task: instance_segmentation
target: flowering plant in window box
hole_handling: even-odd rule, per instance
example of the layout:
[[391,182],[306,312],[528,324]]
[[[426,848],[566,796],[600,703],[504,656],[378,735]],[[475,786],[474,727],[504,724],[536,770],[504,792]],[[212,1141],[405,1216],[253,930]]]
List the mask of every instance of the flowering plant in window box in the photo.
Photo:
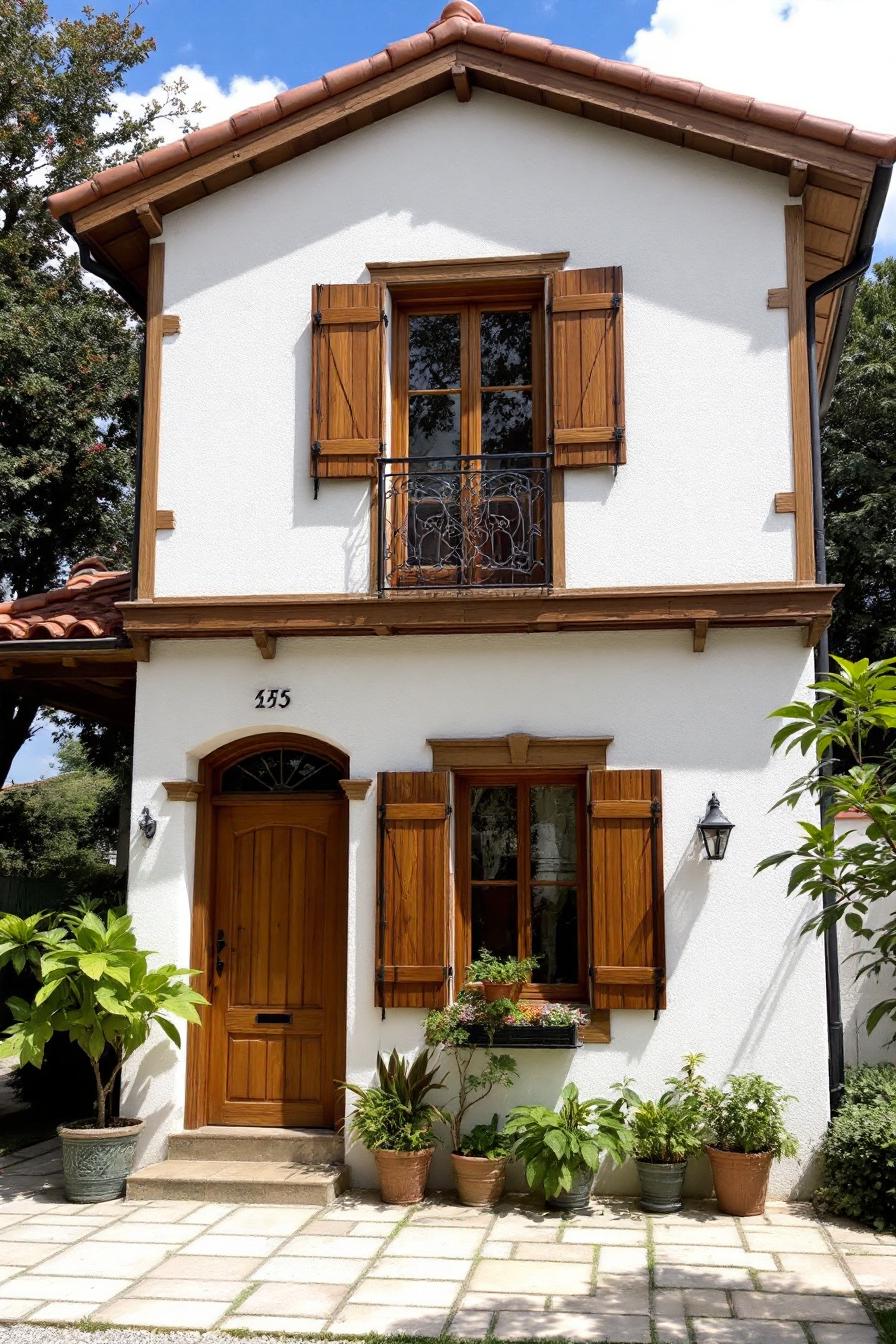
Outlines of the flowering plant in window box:
[[476,989],[463,989],[455,1003],[443,1009],[433,1010],[426,1017],[425,1038],[428,1045],[438,1044],[487,1047],[498,1045],[519,1048],[575,1048],[579,1043],[580,1030],[588,1021],[588,1015],[581,1009],[565,1003],[516,1003],[508,998],[489,1001]]

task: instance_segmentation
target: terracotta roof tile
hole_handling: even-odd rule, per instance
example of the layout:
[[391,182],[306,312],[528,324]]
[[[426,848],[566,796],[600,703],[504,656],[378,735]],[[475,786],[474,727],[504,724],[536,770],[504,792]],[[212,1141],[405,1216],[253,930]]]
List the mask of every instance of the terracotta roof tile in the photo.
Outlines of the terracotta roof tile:
[[626,88],[642,90],[684,105],[692,105],[774,129],[796,132],[805,137],[890,161],[896,160],[896,136],[862,131],[848,124],[808,114],[803,111],[709,88],[696,82],[653,73],[632,65],[553,44],[547,38],[517,33],[485,23],[481,11],[468,0],[448,0],[438,20],[425,31],[396,41],[366,60],[357,61],[334,70],[321,79],[278,95],[276,99],[194,132],[179,141],[151,150],[134,161],[101,171],[92,179],[50,196],[49,209],[58,218],[138,180],[145,179],[292,114],[326,98],[361,86],[372,78],[459,40]]
[[0,603],[0,643],[44,639],[73,639],[109,637],[122,634],[122,620],[115,604],[128,599],[130,588],[129,571],[111,571],[99,557],[92,556],[78,562],[72,569],[64,587],[43,593],[28,595]]

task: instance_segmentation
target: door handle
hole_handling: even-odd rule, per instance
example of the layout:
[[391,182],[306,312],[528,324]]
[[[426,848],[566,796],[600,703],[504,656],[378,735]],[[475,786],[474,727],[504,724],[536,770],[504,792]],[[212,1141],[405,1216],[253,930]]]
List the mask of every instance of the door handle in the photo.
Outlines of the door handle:
[[223,929],[218,929],[215,947],[216,951],[216,958],[215,969],[218,976],[222,975],[224,968],[224,962],[222,958],[222,952],[226,949],[227,945]]

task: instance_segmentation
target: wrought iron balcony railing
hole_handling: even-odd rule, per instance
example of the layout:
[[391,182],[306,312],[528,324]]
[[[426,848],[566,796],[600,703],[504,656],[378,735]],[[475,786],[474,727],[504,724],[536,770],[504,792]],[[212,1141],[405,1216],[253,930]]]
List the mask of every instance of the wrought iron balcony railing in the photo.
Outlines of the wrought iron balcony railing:
[[399,588],[513,588],[551,585],[551,461],[549,453],[526,454],[384,459],[379,462],[378,520],[378,591]]

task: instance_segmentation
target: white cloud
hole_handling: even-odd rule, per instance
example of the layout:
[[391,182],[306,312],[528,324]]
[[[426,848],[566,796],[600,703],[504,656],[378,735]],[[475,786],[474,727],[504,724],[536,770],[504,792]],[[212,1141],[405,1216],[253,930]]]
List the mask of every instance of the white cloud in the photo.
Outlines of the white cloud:
[[[136,115],[150,99],[164,100],[163,85],[182,78],[189,88],[184,100],[190,105],[198,101],[203,105],[203,111],[191,120],[203,127],[221,121],[256,104],[268,101],[288,86],[277,77],[266,77],[256,80],[244,75],[234,75],[227,86],[223,87],[216,77],[208,74],[198,65],[177,64],[167,71],[159,82],[147,91],[121,93],[116,96],[116,105]],[[169,125],[160,128],[165,140],[174,138],[179,128]]]
[[[896,132],[896,85],[893,78],[893,53],[896,48],[896,2],[892,0],[712,0],[658,0],[648,28],[639,30],[626,54],[630,60],[658,72],[693,79],[726,90],[745,93],[767,101],[805,108],[814,114],[848,121],[866,130]],[[878,237],[896,248],[896,192],[891,191]]]

